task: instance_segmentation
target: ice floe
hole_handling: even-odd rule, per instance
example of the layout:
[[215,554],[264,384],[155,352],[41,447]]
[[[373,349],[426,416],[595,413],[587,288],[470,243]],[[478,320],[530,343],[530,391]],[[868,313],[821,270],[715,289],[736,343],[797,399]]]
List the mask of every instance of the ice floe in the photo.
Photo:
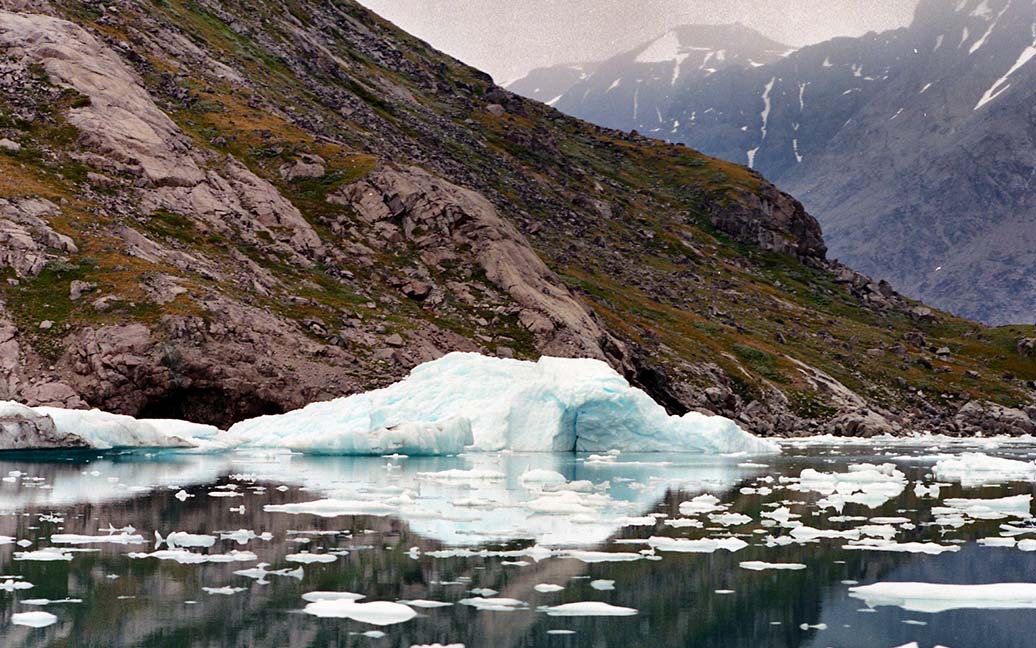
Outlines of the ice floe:
[[996,457],[981,453],[968,452],[955,456],[941,456],[933,468],[933,473],[937,479],[961,483],[964,487],[969,487],[992,483],[1002,483],[1008,481],[1036,481],[1036,463]]
[[384,601],[378,601],[363,603],[347,599],[320,599],[307,604],[303,611],[308,614],[323,618],[345,618],[372,625],[385,626],[406,622],[417,616],[417,612],[410,607],[399,603]]
[[637,609],[612,605],[605,602],[595,601],[585,601],[569,603],[555,606],[545,606],[540,609],[550,616],[632,616],[638,613]]
[[773,563],[762,561],[745,561],[738,564],[743,569],[754,571],[777,570],[801,570],[806,569],[807,565],[799,563]]
[[22,612],[11,614],[11,622],[16,625],[26,626],[36,628],[46,627],[57,623],[58,617],[52,613],[41,611],[33,611],[29,612]]
[[910,611],[933,613],[962,609],[1036,609],[1036,583],[1021,583],[1017,582],[971,585],[913,582],[883,582],[850,588],[850,595],[863,601],[870,607],[897,606]]

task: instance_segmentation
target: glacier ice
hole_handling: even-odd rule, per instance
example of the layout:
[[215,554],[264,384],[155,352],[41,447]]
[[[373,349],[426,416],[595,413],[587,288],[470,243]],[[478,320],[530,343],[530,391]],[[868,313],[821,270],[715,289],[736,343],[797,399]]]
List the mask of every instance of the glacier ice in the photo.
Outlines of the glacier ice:
[[535,362],[487,357],[474,353],[453,353],[416,367],[406,379],[382,389],[310,405],[286,414],[259,417],[238,423],[220,438],[230,446],[284,448],[318,454],[383,454],[395,452],[412,455],[455,454],[465,449],[479,451],[508,450],[534,452],[567,451],[601,452],[616,449],[639,452],[674,451],[697,453],[777,453],[777,445],[745,433],[730,419],[693,413],[671,417],[643,391],[636,389],[603,361],[544,357]]

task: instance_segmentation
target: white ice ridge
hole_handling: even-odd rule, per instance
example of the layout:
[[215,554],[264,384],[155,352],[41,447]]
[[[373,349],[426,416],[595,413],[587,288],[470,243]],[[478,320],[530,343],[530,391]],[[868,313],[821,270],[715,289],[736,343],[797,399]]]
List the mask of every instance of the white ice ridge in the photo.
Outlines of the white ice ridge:
[[962,585],[908,582],[882,582],[869,585],[850,588],[850,595],[864,601],[869,607],[886,606],[897,606],[910,611],[932,613],[968,608],[983,609],[1036,609],[1036,583],[1020,583],[1016,582],[974,585]]
[[94,410],[74,410],[51,407],[38,407],[32,408],[9,401],[0,401],[0,416],[39,417],[49,417],[54,423],[57,432],[62,435],[74,435],[94,449],[107,449],[121,447],[194,447],[205,443],[219,431],[217,427],[175,420],[146,420]]
[[506,449],[527,452],[578,451],[599,452],[603,451],[715,453],[743,452],[760,454],[780,452],[777,445],[745,433],[730,419],[693,413],[673,417],[641,390],[633,387],[607,364],[598,360],[543,357],[536,362],[494,358],[472,353],[454,353],[416,367],[407,378],[386,388],[310,405],[287,414],[260,417],[238,423],[219,438],[225,446],[283,448],[316,454],[380,455],[394,452],[411,455],[455,454],[464,451],[498,451]]

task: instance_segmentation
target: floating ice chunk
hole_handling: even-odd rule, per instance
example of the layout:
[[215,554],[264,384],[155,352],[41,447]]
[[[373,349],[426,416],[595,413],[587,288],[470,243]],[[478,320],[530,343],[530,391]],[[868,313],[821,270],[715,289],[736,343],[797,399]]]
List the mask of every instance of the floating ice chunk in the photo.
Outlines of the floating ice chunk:
[[534,586],[534,590],[541,593],[551,593],[561,591],[565,589],[564,586],[553,584],[546,583],[542,583]]
[[416,611],[403,604],[385,601],[378,601],[367,603],[359,603],[353,600],[341,599],[322,599],[307,604],[303,611],[308,614],[323,618],[346,618],[373,625],[384,626],[406,622],[417,616]]
[[233,550],[225,554],[205,554],[193,552],[180,548],[153,551],[149,553],[141,552],[132,552],[125,555],[132,559],[154,558],[160,560],[172,560],[180,564],[228,563],[233,562],[249,562],[259,559],[253,552]]
[[264,512],[280,512],[292,514],[309,514],[327,518],[343,516],[355,516],[359,515],[378,516],[388,515],[396,511],[395,507],[376,501],[325,499],[310,502],[274,505],[264,505]]
[[1017,542],[1015,538],[1005,537],[988,537],[984,538],[977,539],[977,544],[983,546],[1012,548],[1016,546]]
[[313,602],[323,600],[335,600],[356,601],[366,598],[365,595],[349,592],[314,591],[302,594],[302,598],[308,602]]
[[659,551],[697,553],[712,553],[721,549],[732,553],[747,547],[748,543],[738,538],[718,538],[690,539],[653,536],[646,541],[648,545]]
[[258,534],[251,530],[245,529],[240,529],[235,531],[220,531],[220,540],[231,540],[240,545],[245,545],[250,541],[256,539],[267,541],[274,539],[271,532],[265,532]]
[[663,521],[664,524],[675,528],[704,528],[704,523],[699,520],[692,518],[674,518],[672,519],[667,519]]
[[42,561],[46,562],[55,561],[71,561],[74,555],[68,551],[55,547],[47,547],[35,551],[25,552],[14,552],[14,560],[19,561]]
[[805,469],[801,472],[798,486],[800,490],[814,491],[828,496],[817,503],[822,508],[834,508],[840,512],[846,503],[858,503],[872,508],[876,508],[902,493],[906,486],[906,475],[898,470],[894,464],[857,464],[849,466],[847,473],[823,473],[810,468]]
[[1036,609],[1036,583],[1020,583],[1016,582],[974,585],[965,585],[912,582],[881,582],[875,584],[849,588],[850,596],[863,600],[870,607],[897,606],[910,611],[932,613],[963,609]]
[[519,482],[524,488],[556,488],[565,484],[568,480],[561,474],[553,470],[537,469],[531,469],[520,475]]
[[181,489],[173,496],[177,499],[182,502],[187,501],[185,500],[193,496],[189,494],[185,490]]
[[17,590],[30,589],[35,586],[31,583],[26,581],[9,578],[0,583],[0,591],[12,592]]
[[202,587],[202,590],[211,595],[225,595],[227,596],[236,594],[247,590],[249,588],[242,587],[225,586],[221,587]]
[[442,601],[438,601],[423,599],[418,599],[414,600],[401,600],[398,602],[413,607],[424,609],[431,609],[445,607],[449,607],[453,605],[453,603]]
[[461,469],[450,469],[437,472],[421,472],[417,473],[418,479],[440,482],[461,482],[487,480],[491,481],[505,479],[505,474],[499,471],[494,470],[476,469],[467,470]]
[[56,604],[78,604],[83,602],[83,599],[73,598],[68,598],[52,600],[44,598],[38,599],[23,599],[19,601],[21,604],[35,606],[46,606]]
[[145,542],[144,538],[138,534],[133,534],[121,533],[112,535],[94,536],[71,534],[56,534],[51,536],[50,541],[55,544],[120,544],[124,545],[131,544],[141,544]]
[[600,591],[611,591],[615,589],[614,585],[615,581],[606,579],[599,579],[591,581],[590,586],[594,589]]
[[612,605],[604,602],[596,601],[585,601],[569,603],[555,606],[548,606],[540,608],[550,616],[632,616],[638,613],[636,609]]
[[830,529],[818,529],[806,526],[800,526],[790,530],[790,535],[796,540],[800,542],[807,542],[822,538],[827,539],[835,538],[850,539],[859,539],[861,534],[859,529],[838,530]]
[[443,644],[437,643],[432,644],[412,644],[409,648],[465,648],[465,645],[460,643]]
[[720,500],[716,497],[710,494],[701,494],[688,501],[681,502],[679,506],[679,510],[682,515],[691,516],[720,510],[724,507],[719,504]]
[[603,361],[543,357],[537,362],[492,358],[471,353],[453,353],[416,367],[406,379],[387,388],[320,403],[282,415],[261,417],[238,423],[219,438],[228,445],[288,448],[309,452],[385,454],[386,448],[376,447],[391,429],[410,424],[420,431],[406,436],[406,455],[459,453],[467,443],[460,443],[465,427],[469,426],[474,449],[484,451],[604,451],[609,449],[703,453],[745,452],[754,453],[778,453],[778,445],[747,434],[729,419],[692,413],[672,418],[642,390],[634,388]]
[[28,612],[14,613],[11,617],[11,622],[16,625],[26,626],[36,628],[46,627],[58,622],[58,617],[51,613],[39,611]]
[[851,542],[843,547],[843,549],[854,550],[865,550],[904,553],[921,553],[931,555],[935,555],[947,552],[957,552],[961,548],[956,545],[944,545],[928,542],[917,542],[897,543],[892,541],[879,539],[864,539],[857,542]]
[[942,456],[933,467],[933,473],[937,479],[961,483],[965,488],[991,483],[1002,483],[1008,481],[1036,481],[1036,463],[994,457],[980,453],[963,453],[958,456]]
[[644,557],[640,554],[636,553],[591,551],[583,550],[567,550],[561,553],[564,556],[574,558],[586,563],[617,562],[625,562],[639,560]]
[[526,602],[511,598],[478,597],[461,599],[458,603],[473,607],[479,610],[494,611],[512,611],[527,607]]
[[265,568],[269,566],[267,563],[259,563],[253,568],[244,569],[235,571],[234,574],[256,580],[260,584],[264,584],[268,583],[267,576],[281,576],[293,578],[300,580],[304,577],[304,572],[302,566],[294,569],[286,568],[270,571]]
[[155,549],[159,548],[164,543],[170,549],[181,547],[193,548],[194,547],[207,548],[211,547],[215,544],[217,537],[205,534],[193,534],[181,531],[169,533],[164,539],[157,530],[154,531],[155,539]]
[[775,570],[801,570],[806,569],[807,565],[799,563],[773,563],[761,561],[746,561],[738,563],[741,568],[754,571]]
[[1029,518],[1032,499],[1032,494],[1020,495],[994,499],[978,499],[956,498],[944,500],[945,507],[933,507],[933,514],[940,515],[946,513],[946,509],[954,510],[975,519],[988,520],[1002,519],[1008,517]]
[[722,513],[720,514],[709,514],[709,519],[712,523],[719,524],[723,526],[738,526],[752,522],[752,517],[738,513]]
[[285,561],[305,564],[320,563],[331,563],[337,561],[337,556],[330,554],[319,554],[304,552],[302,553],[290,554],[285,557]]

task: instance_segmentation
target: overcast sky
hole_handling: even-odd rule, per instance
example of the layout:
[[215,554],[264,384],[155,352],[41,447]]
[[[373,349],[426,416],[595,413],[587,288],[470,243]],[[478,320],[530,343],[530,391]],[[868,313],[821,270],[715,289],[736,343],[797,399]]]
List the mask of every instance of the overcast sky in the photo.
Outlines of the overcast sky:
[[600,59],[624,51],[665,31],[669,27],[683,23],[722,24],[741,22],[793,47],[821,41],[837,35],[855,35],[907,25],[918,0],[359,0],[363,4],[441,50],[492,74],[498,83],[509,81],[533,68],[558,63]]

